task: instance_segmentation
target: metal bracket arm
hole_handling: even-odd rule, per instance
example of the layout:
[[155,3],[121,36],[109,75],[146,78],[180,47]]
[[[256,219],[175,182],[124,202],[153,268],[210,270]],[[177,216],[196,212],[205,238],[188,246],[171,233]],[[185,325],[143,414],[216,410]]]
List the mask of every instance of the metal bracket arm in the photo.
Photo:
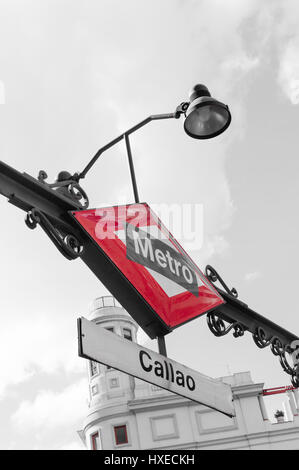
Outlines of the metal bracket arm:
[[78,181],[86,176],[87,173],[92,167],[101,155],[103,153],[110,148],[119,142],[123,139],[126,138],[133,133],[150,122],[155,120],[174,119],[178,119],[181,115],[185,113],[189,105],[190,104],[184,102],[179,105],[174,113],[162,114],[152,115],[148,117],[133,127],[126,131],[98,150],[94,156],[90,161],[82,172],[78,174],[73,175],[73,179]]
[[[270,347],[272,353],[279,358],[280,363],[284,371],[291,376],[292,383],[295,387],[299,387],[299,362],[294,362],[294,366],[291,366],[287,360],[286,353],[293,355],[297,349],[299,350],[299,337],[293,334],[249,308],[247,304],[237,299],[238,294],[235,288],[230,289],[212,266],[208,265],[206,268],[206,276],[226,302],[211,312],[207,314],[207,319],[208,327],[215,336],[224,336],[232,330],[234,330],[233,336],[237,338],[244,335],[245,330],[251,333],[255,344],[260,348]],[[224,291],[214,284],[219,281]]]

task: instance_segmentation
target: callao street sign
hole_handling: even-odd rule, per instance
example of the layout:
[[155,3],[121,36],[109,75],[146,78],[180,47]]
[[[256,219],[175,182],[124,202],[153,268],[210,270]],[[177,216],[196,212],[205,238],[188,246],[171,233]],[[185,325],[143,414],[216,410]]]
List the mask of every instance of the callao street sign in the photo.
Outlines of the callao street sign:
[[[86,232],[100,253],[110,262],[110,266],[106,270],[108,276],[114,270],[114,294],[150,337],[154,337],[164,335],[173,329],[223,304],[224,300],[146,203],[96,209],[84,210],[71,212],[74,218]],[[124,278],[127,282],[126,287],[121,287],[120,283]],[[129,291],[133,293],[132,302],[128,301]]]
[[107,330],[94,322],[81,317],[78,321],[79,356],[88,359],[96,361],[114,368],[145,381],[216,410],[231,417],[235,415],[231,387],[219,380],[213,379],[155,352],[123,338]]

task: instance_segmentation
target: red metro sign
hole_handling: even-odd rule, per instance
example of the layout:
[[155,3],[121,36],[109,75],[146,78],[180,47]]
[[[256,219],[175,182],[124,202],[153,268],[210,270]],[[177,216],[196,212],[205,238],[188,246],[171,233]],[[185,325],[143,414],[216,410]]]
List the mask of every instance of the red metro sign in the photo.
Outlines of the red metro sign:
[[[133,204],[128,205],[72,212],[72,214],[101,252],[110,262],[114,272],[115,281],[112,288],[108,285],[109,289],[147,333],[152,337],[168,333],[173,329],[211,310],[225,302],[196,265],[153,212],[147,204]],[[117,289],[117,277],[115,273],[115,267],[118,273],[119,278],[125,278],[129,291],[134,290],[139,302],[139,307],[135,309],[132,295],[127,303],[124,284]],[[107,287],[105,280],[104,274],[101,279]],[[105,277],[109,276],[108,269]]]

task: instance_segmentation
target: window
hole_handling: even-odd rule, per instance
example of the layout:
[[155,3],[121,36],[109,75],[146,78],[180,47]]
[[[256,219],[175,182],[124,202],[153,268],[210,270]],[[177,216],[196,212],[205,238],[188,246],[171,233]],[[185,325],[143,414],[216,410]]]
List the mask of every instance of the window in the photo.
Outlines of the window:
[[94,450],[100,450],[101,446],[100,445],[99,434],[98,432],[91,434],[91,449]]
[[132,331],[130,329],[124,328],[123,329],[123,334],[124,338],[130,341],[132,341]]
[[91,391],[92,395],[96,395],[98,392],[98,386],[96,385],[94,385],[91,387]]
[[116,426],[114,427],[115,439],[116,444],[119,445],[128,443],[128,440],[127,429],[126,425],[121,425],[123,426]]
[[114,328],[112,327],[105,327],[106,330],[112,332],[114,332]]
[[90,372],[91,376],[93,376],[97,374],[98,372],[98,367],[96,362],[92,361],[90,361]]
[[119,387],[119,383],[118,378],[113,378],[109,381],[110,387],[111,388],[117,388]]
[[103,297],[104,305],[105,307],[110,306],[114,306],[115,302],[113,297],[111,296],[105,296]]

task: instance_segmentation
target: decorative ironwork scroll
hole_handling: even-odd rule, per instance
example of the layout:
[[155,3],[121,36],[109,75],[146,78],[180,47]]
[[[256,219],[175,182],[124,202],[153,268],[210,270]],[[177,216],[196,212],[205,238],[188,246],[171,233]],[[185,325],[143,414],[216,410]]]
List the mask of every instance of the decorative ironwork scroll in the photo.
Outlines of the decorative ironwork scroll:
[[233,336],[235,337],[239,337],[244,335],[244,333],[245,329],[243,325],[237,322],[231,323],[228,327],[222,317],[215,312],[214,311],[207,314],[207,321],[209,329],[211,330],[214,335],[218,337],[223,336],[227,334],[233,329],[234,329]]
[[[209,328],[214,335],[218,337],[224,336],[232,330],[234,330],[233,336],[238,337],[243,336],[245,331],[250,332],[256,345],[261,349],[270,346],[271,352],[280,359],[279,361],[284,371],[291,376],[291,381],[294,387],[299,387],[299,338],[280,327],[269,320],[253,311],[244,303],[237,299],[238,294],[235,288],[230,289],[212,266],[208,265],[206,268],[206,275],[209,280],[223,297],[226,303],[207,314],[207,323]],[[292,355],[294,364],[291,366],[287,358],[286,354]],[[219,282],[224,291],[218,288],[214,283]]]
[[210,282],[214,283],[213,284],[218,281],[229,295],[231,295],[236,298],[238,297],[238,293],[236,289],[235,288],[229,289],[229,288],[218,273],[212,266],[208,265],[207,264],[205,271],[205,273]]
[[50,184],[45,181],[48,177],[47,173],[43,170],[39,171],[38,180],[45,184],[52,189],[80,204],[82,207],[82,209],[87,209],[89,205],[89,200],[87,195],[77,180],[77,175],[72,175],[68,172],[64,171],[59,173],[57,179],[54,183]]
[[276,356],[278,356],[281,365],[283,369],[287,374],[291,375],[291,381],[294,386],[297,387],[299,386],[299,370],[298,365],[291,366],[287,360],[286,353],[290,354],[293,352],[290,346],[285,347],[277,336],[268,337],[265,331],[259,326],[256,331],[253,335],[253,339],[256,345],[260,348],[266,347],[270,345],[271,352]]
[[26,225],[31,229],[35,229],[38,224],[39,224],[63,256],[69,260],[73,260],[77,258],[81,255],[83,251],[83,247],[74,235],[70,234],[66,234],[53,225],[45,215],[40,211],[33,209],[27,213],[25,220]]

